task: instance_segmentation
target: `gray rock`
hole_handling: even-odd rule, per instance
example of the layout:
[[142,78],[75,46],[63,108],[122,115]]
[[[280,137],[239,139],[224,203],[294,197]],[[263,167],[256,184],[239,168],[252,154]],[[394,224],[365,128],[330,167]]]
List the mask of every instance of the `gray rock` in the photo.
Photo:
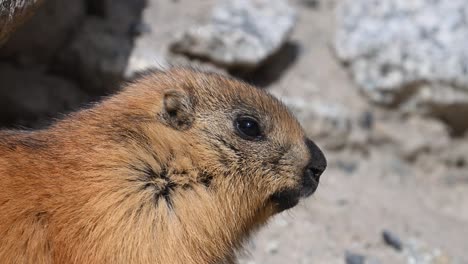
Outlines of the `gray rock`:
[[365,261],[366,259],[364,255],[358,254],[350,251],[346,251],[345,254],[345,263],[348,264],[365,264]]
[[126,0],[93,0],[87,2],[88,9],[91,14],[107,21],[110,27],[114,30],[122,34],[137,35],[147,30],[147,25],[141,22],[142,11],[146,5],[146,0],[134,0],[130,1]]
[[390,105],[397,105],[411,112],[419,112],[439,117],[451,125],[455,131],[460,133],[468,127],[465,117],[468,113],[468,39],[468,2],[461,0],[444,1],[440,0],[345,0],[340,2],[337,13],[338,27],[335,42],[335,48],[339,58],[349,65],[354,78],[368,97],[375,102]]
[[301,1],[304,6],[315,9],[316,7],[317,9],[320,5],[320,1],[318,0],[303,0]]
[[374,122],[375,117],[374,116],[373,112],[369,111],[364,111],[359,118],[358,122],[360,127],[367,130],[372,129]]
[[336,161],[336,163],[337,167],[348,174],[352,174],[355,172],[359,165],[358,162],[351,160],[344,160],[340,159]]
[[63,72],[69,76],[78,80],[84,90],[90,93],[95,94],[105,93],[114,91],[118,88],[123,76],[132,47],[132,40],[126,35],[116,31],[112,25],[105,20],[97,18],[89,18],[85,22],[69,46],[59,54],[57,71]]
[[41,126],[45,124],[45,120],[49,120],[53,117],[57,117],[59,113],[65,113],[75,109],[88,100],[87,96],[78,87],[72,83],[59,77],[44,74],[35,70],[21,70],[5,64],[0,64],[0,78],[2,81],[0,88],[0,124],[9,124],[13,123],[31,127]]
[[384,230],[382,233],[382,237],[385,243],[390,246],[397,250],[397,251],[401,251],[403,247],[402,243],[400,239],[397,235],[392,232],[388,230]]
[[0,50],[0,57],[14,57],[21,64],[32,65],[30,64],[48,63],[62,46],[63,46],[71,35],[78,27],[82,21],[85,15],[85,1],[80,1],[47,0],[37,9],[33,17],[30,19],[15,32],[11,35],[9,40]]
[[150,70],[164,70],[170,68],[170,64],[163,55],[154,50],[143,48],[139,48],[137,45],[132,51],[129,59],[126,66],[124,75],[125,79],[130,80],[136,77],[139,73],[144,72]]
[[239,68],[248,71],[258,67],[266,59],[280,49],[288,38],[296,22],[296,11],[283,0],[222,0],[214,10],[209,24],[191,28],[177,36],[171,45],[171,50],[177,53],[182,53],[190,56],[207,59],[218,65],[228,68]]

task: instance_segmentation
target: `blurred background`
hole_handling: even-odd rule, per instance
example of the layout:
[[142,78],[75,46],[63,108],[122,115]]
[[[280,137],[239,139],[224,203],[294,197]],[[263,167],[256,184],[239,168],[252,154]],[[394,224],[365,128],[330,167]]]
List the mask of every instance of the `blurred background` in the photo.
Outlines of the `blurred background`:
[[388,263],[429,264],[468,263],[468,1],[462,0],[143,0],[1,0],[0,5],[0,127],[41,129],[58,117],[117,92],[125,82],[133,79],[139,71],[187,65],[238,77],[269,91],[285,102],[300,120],[311,138],[324,149],[330,165],[315,195],[294,209],[276,217],[248,243],[246,253],[241,255],[240,263],[312,263],[383,264]]

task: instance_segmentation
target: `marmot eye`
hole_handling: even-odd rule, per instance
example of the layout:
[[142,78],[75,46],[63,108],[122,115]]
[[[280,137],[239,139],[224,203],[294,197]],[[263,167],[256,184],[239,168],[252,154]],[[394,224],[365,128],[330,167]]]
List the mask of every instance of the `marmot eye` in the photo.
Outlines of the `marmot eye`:
[[253,118],[244,116],[245,117],[240,117],[235,120],[235,126],[238,132],[242,138],[249,140],[257,140],[261,138],[262,137],[262,133],[259,125],[257,121]]

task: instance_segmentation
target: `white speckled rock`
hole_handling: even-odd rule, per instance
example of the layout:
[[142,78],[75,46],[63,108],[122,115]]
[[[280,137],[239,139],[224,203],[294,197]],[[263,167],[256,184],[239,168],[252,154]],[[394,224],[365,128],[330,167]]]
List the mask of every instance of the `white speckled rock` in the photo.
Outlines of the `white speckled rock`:
[[237,0],[231,1],[223,0],[215,7],[209,24],[201,26],[196,26],[177,36],[171,46],[172,51],[206,59],[227,68],[241,68],[245,70],[251,70],[258,66],[268,57],[277,51],[288,38],[296,22],[296,11],[283,0]]
[[466,116],[468,109],[468,2],[464,0],[343,0],[337,10],[338,26],[335,42],[335,47],[339,58],[349,64],[353,77],[370,99],[378,103],[401,106],[410,111],[421,111],[442,118],[456,130],[465,130],[468,125],[460,116]]

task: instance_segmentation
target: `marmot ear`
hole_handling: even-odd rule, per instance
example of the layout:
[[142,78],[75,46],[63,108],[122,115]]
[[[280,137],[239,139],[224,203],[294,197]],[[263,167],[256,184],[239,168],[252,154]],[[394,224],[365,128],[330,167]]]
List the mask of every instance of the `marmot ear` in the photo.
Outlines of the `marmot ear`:
[[188,94],[182,91],[174,90],[170,90],[164,94],[163,101],[163,108],[162,117],[164,122],[168,125],[178,130],[184,130],[188,129],[192,125],[194,117],[194,111],[191,99]]

